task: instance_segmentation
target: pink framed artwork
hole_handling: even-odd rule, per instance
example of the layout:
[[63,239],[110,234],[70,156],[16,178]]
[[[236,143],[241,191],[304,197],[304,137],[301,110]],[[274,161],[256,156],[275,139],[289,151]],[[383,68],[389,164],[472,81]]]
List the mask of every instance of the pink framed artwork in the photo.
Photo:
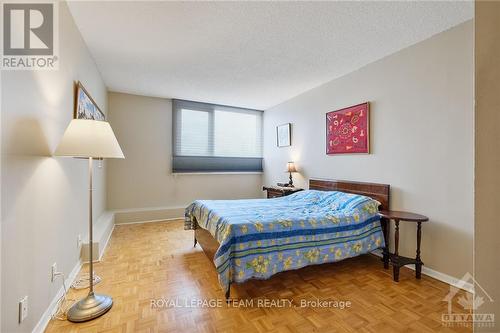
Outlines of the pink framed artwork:
[[360,104],[331,112],[326,113],[326,155],[347,154],[360,153],[368,154],[369,152],[369,102]]

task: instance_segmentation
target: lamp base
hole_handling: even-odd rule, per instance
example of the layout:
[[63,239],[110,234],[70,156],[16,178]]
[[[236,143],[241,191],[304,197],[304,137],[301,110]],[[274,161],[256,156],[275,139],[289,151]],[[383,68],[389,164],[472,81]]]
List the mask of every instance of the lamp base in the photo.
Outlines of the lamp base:
[[69,310],[67,314],[67,319],[72,322],[83,322],[91,320],[101,316],[111,309],[113,302],[112,298],[106,295],[94,294],[93,293],[82,299],[74,304]]

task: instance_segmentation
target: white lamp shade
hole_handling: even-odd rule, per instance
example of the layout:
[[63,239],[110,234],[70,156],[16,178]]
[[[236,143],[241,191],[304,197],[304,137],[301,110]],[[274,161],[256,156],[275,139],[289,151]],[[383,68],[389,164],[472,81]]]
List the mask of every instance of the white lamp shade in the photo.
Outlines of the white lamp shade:
[[60,156],[104,158],[125,158],[111,127],[108,122],[102,121],[82,119],[73,119],[67,128],[55,152],[55,156]]
[[297,172],[295,164],[293,161],[291,161],[287,163],[287,172]]

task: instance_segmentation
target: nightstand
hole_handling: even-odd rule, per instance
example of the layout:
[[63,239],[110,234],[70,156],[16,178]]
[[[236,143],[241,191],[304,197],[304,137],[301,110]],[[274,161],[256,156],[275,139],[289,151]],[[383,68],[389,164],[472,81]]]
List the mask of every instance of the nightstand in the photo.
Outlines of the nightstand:
[[[383,252],[384,268],[388,268],[389,261],[393,267],[393,278],[397,283],[399,280],[399,275],[400,267],[411,264],[415,264],[415,272],[417,280],[421,278],[421,272],[423,263],[420,258],[421,234],[421,223],[429,221],[427,217],[422,215],[408,212],[394,211],[387,210],[385,211],[380,211],[379,214],[382,217],[395,222],[395,231],[394,235],[395,239],[395,253],[388,252],[390,229],[390,225],[388,222],[385,236],[386,242],[386,247]],[[412,258],[404,257],[399,255],[399,225],[400,221],[417,223],[417,240],[416,257]]]
[[267,191],[267,198],[273,198],[285,196],[304,190],[302,188],[290,187],[282,187],[274,186],[268,187],[264,186],[262,191]]

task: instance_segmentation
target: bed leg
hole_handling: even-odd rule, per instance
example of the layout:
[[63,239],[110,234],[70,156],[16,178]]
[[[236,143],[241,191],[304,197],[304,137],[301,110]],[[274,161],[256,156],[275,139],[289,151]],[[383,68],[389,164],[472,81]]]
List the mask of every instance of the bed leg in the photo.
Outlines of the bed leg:
[[229,284],[228,288],[225,294],[226,302],[227,303],[229,303],[230,299],[230,288],[231,284]]
[[385,246],[382,250],[383,257],[382,259],[384,266],[385,270],[389,268],[390,256],[389,248],[390,230],[390,225],[388,220],[382,217],[381,222],[384,240],[385,242]]
[[194,243],[193,247],[197,247],[196,246],[198,242],[196,236],[194,236]]

